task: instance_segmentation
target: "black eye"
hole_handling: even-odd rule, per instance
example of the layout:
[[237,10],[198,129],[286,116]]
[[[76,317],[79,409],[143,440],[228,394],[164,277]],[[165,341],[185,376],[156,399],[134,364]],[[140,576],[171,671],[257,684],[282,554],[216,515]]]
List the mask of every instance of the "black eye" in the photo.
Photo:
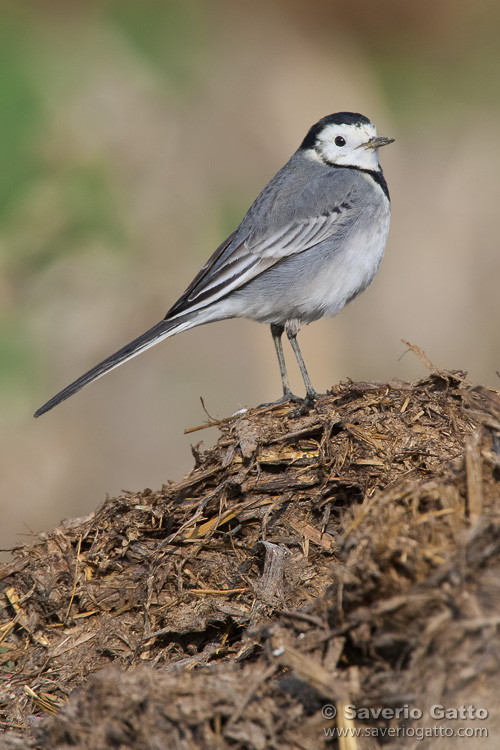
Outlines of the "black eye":
[[335,139],[335,143],[338,147],[342,147],[345,146],[346,142],[346,140],[341,136],[337,136]]

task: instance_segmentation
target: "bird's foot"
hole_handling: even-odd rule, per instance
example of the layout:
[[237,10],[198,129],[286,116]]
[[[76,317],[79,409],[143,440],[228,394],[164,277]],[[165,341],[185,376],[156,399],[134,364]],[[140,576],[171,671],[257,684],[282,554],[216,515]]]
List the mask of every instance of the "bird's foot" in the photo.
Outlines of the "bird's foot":
[[300,406],[297,408],[287,412],[286,416],[295,417],[306,416],[314,405],[316,401],[320,396],[316,391],[312,390],[306,393],[306,397],[300,400]]
[[290,391],[285,392],[282,397],[273,402],[260,404],[258,408],[277,406],[291,402],[299,405],[297,408],[287,412],[286,416],[302,416],[307,414],[314,403],[320,396],[317,392],[312,390],[307,392],[305,398],[297,396]]
[[282,397],[272,402],[268,402],[260,404],[257,408],[262,408],[267,407],[278,406],[286,403],[290,401],[293,403],[301,404],[304,402],[304,398],[297,396],[290,391],[284,393]]

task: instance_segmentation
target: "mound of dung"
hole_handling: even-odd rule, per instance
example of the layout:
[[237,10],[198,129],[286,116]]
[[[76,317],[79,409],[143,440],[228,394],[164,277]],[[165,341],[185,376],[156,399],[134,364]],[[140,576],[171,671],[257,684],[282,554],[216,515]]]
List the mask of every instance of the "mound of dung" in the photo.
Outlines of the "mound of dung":
[[[136,750],[216,748],[266,749],[414,747],[425,748],[496,747],[500,718],[494,680],[500,666],[500,400],[499,392],[467,383],[460,373],[434,372],[420,383],[347,383],[336,387],[305,414],[290,412],[290,405],[251,410],[219,423],[221,438],[208,452],[194,447],[195,467],[182,482],[165,484],[159,492],[128,493],[106,500],[91,516],[66,522],[31,546],[16,549],[14,561],[0,570],[3,609],[0,615],[0,717],[6,730],[1,748],[132,748]],[[488,716],[440,720],[430,713],[430,706],[462,706],[478,706]],[[480,740],[433,734],[439,727],[488,730]]]

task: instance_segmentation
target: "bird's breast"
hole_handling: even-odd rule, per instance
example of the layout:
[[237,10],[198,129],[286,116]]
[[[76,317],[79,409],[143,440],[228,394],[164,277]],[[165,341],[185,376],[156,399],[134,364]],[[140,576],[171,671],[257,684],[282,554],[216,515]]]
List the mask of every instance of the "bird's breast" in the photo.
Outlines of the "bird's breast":
[[297,317],[304,323],[311,322],[324,316],[334,317],[349,302],[368,287],[375,275],[383,256],[389,227],[390,215],[389,201],[384,197],[383,201],[373,205],[371,210],[363,212],[358,221],[352,223],[341,236],[335,235],[321,243],[315,248],[303,254],[303,266],[295,268],[301,281],[297,283],[296,294]]

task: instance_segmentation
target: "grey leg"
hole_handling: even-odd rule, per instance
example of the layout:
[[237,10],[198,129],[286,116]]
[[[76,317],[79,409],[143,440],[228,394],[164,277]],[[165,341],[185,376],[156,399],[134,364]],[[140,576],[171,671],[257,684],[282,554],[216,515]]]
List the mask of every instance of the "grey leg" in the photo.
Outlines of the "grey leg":
[[303,358],[296,337],[297,333],[293,331],[287,330],[287,335],[296,358],[298,363],[299,367],[306,389],[306,398],[309,400],[313,400],[318,397],[318,395],[311,383]]
[[284,397],[289,397],[291,395],[291,390],[289,384],[287,372],[282,343],[282,337],[284,330],[284,326],[275,324],[271,324],[271,332],[277,355],[279,365]]
[[[282,343],[282,337],[284,330],[284,326],[277,324],[271,324],[271,331],[275,347],[278,360],[283,391],[283,396],[275,402],[276,404],[283,403],[290,400],[297,403],[302,403],[303,399],[294,395],[291,390],[289,384]],[[261,404],[261,406],[268,406],[273,404]]]

